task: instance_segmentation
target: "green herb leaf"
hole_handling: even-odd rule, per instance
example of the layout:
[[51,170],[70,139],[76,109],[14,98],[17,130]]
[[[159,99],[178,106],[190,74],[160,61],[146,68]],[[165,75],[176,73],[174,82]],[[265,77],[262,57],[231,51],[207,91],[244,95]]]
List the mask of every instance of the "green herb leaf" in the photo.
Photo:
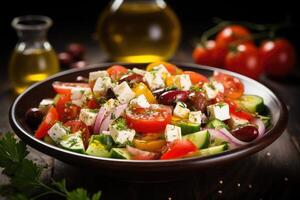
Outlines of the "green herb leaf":
[[[67,200],[91,200],[91,199],[88,194],[87,191],[81,188],[79,188],[77,189],[72,191],[67,194]],[[101,192],[99,192],[97,193],[92,196],[92,200],[99,200],[101,196]]]

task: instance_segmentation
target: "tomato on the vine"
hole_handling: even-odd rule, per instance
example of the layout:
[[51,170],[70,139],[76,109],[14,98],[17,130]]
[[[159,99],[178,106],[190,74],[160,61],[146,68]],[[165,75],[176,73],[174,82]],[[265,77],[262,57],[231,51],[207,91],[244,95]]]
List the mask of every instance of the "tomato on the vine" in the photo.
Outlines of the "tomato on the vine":
[[263,64],[267,74],[278,77],[284,76],[288,74],[292,71],[296,61],[296,55],[295,50],[292,44],[288,41],[284,39],[277,39],[275,40],[271,40],[263,42],[259,49],[259,53]]
[[225,68],[231,71],[233,71],[244,75],[254,79],[258,79],[261,74],[262,74],[264,69],[260,58],[258,50],[253,44],[249,43],[244,43],[246,44],[239,44],[232,49],[227,55],[225,61]]
[[236,42],[237,43],[239,44],[240,43],[250,42],[251,40],[251,34],[249,30],[245,27],[240,25],[230,25],[223,28],[222,31],[217,34],[216,39],[217,44],[222,45],[227,47]]

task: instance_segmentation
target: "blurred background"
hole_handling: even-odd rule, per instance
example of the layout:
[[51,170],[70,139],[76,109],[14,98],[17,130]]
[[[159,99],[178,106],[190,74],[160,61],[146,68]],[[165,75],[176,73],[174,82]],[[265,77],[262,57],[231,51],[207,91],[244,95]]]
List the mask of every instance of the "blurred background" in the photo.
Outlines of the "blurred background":
[[[9,3],[1,3],[0,22],[1,26],[0,31],[2,37],[1,41],[0,56],[0,71],[1,83],[7,79],[7,67],[11,53],[18,39],[15,31],[11,26],[11,22],[14,17],[31,14],[48,16],[53,19],[54,23],[49,32],[48,39],[54,48],[56,52],[61,52],[70,43],[75,42],[83,44],[87,48],[86,59],[87,63],[93,63],[109,61],[104,52],[100,49],[95,37],[96,26],[98,18],[104,9],[110,2],[102,0],[101,1],[67,2],[63,4],[59,1],[28,1]],[[217,1],[182,1],[168,0],[167,2],[177,15],[182,27],[182,35],[179,46],[172,60],[179,61],[193,62],[192,56],[192,52],[195,46],[195,40],[200,37],[203,32],[214,25],[213,18],[217,17],[225,20],[246,21],[257,23],[276,23],[284,21],[289,16],[293,25],[280,31],[279,35],[285,37],[295,46],[296,50],[299,49],[299,19],[297,19],[298,6],[293,1],[282,1],[278,3],[274,1],[245,1],[241,2]]]

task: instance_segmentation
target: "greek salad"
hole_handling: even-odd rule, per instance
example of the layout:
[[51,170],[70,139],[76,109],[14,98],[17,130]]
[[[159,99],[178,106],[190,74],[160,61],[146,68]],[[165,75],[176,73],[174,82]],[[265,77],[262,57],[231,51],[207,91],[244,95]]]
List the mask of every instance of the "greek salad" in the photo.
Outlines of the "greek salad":
[[189,157],[212,155],[247,144],[263,136],[266,129],[270,124],[270,116],[266,115],[264,101],[262,97],[250,94],[244,94],[244,85],[238,78],[216,71],[209,78],[195,71],[185,71],[173,64],[165,62],[156,62],[148,65],[146,69],[136,68],[131,69],[118,65],[114,65],[105,70],[98,70],[90,72],[88,78],[80,77],[80,81],[68,82],[53,82],[53,88],[56,93],[55,97],[51,99],[43,99],[38,107],[29,109],[26,113],[25,119],[34,131],[34,136],[49,143],[70,151],[99,157],[134,160],[156,160],[177,159]]

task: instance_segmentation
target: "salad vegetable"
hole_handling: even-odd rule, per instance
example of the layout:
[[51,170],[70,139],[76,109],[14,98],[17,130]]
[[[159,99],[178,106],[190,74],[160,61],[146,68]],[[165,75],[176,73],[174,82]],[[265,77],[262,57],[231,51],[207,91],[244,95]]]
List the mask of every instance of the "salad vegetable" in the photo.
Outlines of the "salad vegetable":
[[[31,108],[26,114],[26,120],[29,125],[40,122],[38,128],[31,126],[35,131],[35,137],[70,151],[101,157],[108,157],[118,159],[149,160],[158,159],[174,159],[199,156],[204,156],[218,153],[247,144],[263,136],[266,128],[270,123],[270,116],[262,116],[265,109],[263,98],[250,94],[244,94],[244,85],[240,80],[227,74],[216,71],[210,78],[199,73],[190,71],[184,71],[175,65],[164,62],[150,63],[145,70],[136,68],[130,69],[116,64],[105,70],[90,72],[87,83],[53,82],[53,88],[57,95],[52,99],[42,100],[38,108]],[[40,109],[39,116],[35,113]],[[41,118],[41,113],[45,114]]]

